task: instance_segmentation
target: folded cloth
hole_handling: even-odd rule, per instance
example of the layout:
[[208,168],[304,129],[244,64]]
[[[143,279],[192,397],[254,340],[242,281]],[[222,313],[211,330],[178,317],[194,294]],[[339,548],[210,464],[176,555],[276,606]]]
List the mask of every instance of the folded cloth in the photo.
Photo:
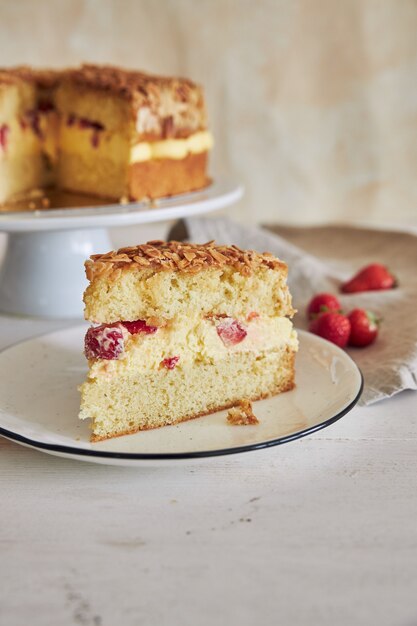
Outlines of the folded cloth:
[[[299,311],[295,319],[296,327],[307,328],[305,313],[306,306],[313,295],[324,291],[337,294],[345,311],[358,307],[371,310],[383,319],[377,342],[365,348],[352,348],[347,350],[364,374],[365,386],[361,403],[367,405],[391,396],[405,389],[417,389],[417,235],[403,232],[365,229],[348,226],[329,226],[309,228],[289,227],[246,227],[224,218],[189,218],[172,232],[170,237],[177,238],[183,233],[190,241],[201,242],[214,239],[221,244],[235,244],[240,247],[272,252],[289,264],[289,286],[293,295],[294,305]],[[359,269],[372,262],[381,262],[387,265],[398,279],[398,287],[385,291],[372,291],[353,294],[339,294],[339,286]]]

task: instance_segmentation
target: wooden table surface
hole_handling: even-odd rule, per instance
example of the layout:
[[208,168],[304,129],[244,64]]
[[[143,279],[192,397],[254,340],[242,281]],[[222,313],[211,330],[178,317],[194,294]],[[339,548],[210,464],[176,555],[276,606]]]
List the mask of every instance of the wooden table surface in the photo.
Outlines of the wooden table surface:
[[[417,622],[417,393],[406,392],[369,408],[357,408],[332,426],[312,436],[276,448],[212,460],[192,466],[163,469],[120,468],[66,460],[37,452],[0,438],[1,521],[0,528],[0,620],[1,626],[42,625],[131,626],[192,626],[273,624],[292,625],[345,625],[412,626]],[[1,317],[0,322],[0,347],[7,346],[22,338],[58,328],[66,324]]]

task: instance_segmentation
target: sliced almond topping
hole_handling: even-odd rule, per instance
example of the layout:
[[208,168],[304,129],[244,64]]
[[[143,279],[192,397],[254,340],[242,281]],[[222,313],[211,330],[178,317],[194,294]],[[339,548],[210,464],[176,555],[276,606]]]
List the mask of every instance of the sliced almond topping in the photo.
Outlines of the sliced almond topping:
[[196,258],[196,254],[193,252],[188,250],[184,250],[183,255],[184,253],[184,257],[188,260],[187,261],[191,262],[192,260]]
[[155,248],[147,248],[145,252],[147,256],[151,257],[152,258],[159,259],[163,258],[161,251]]
[[151,262],[147,259],[143,257],[138,256],[136,256],[132,258],[132,259],[140,265],[145,266],[150,266],[151,264]]
[[117,253],[123,253],[128,254],[132,252],[136,252],[137,251],[137,247],[135,246],[133,246],[129,247],[120,248]]
[[253,270],[261,266],[286,273],[286,265],[269,253],[262,254],[252,251],[243,251],[237,246],[216,246],[213,240],[199,245],[175,241],[165,242],[158,240],[154,240],[142,245],[127,247],[101,255],[92,255],[85,267],[90,281],[95,276],[110,274],[119,277],[119,272],[112,274],[113,270],[117,268],[123,271],[127,267],[134,264],[143,269],[147,268],[157,271],[180,271],[194,274],[210,267],[228,265],[245,276],[249,276]]
[[115,268],[110,275],[111,280],[117,281],[121,276],[122,274],[122,269],[120,268]]
[[213,248],[214,249],[210,249],[210,253],[214,259],[221,263],[223,263],[227,261],[228,260],[227,257],[220,252]]
[[248,265],[243,265],[240,270],[240,272],[242,275],[247,277],[251,275],[252,273],[251,267],[246,266]]

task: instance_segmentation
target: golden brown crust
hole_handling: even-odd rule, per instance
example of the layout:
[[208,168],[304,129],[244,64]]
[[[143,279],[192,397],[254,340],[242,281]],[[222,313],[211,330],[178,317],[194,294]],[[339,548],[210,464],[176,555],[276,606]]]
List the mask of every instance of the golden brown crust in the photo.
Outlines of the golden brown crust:
[[129,196],[133,199],[149,198],[154,199],[197,190],[206,187],[210,182],[206,175],[208,152],[197,154],[189,154],[183,159],[156,159],[132,164],[129,169]]
[[[253,402],[269,398],[275,395],[289,391],[295,387],[294,374],[295,352],[289,352],[287,356],[289,366],[292,371],[292,376],[270,392],[246,399],[246,401]],[[196,414],[186,416],[180,419],[173,421],[166,425],[173,425],[215,413],[220,411],[229,409],[236,406],[236,401],[220,406],[216,407],[207,411],[203,411]],[[102,441],[139,432],[143,430],[152,430],[158,428],[164,427],[165,425],[160,426],[151,426],[131,429],[115,434],[107,436],[99,436],[92,434],[90,440],[93,444]]]
[[56,86],[63,72],[57,70],[35,69],[28,66],[16,66],[18,67],[6,68],[0,68],[0,84],[13,84],[25,82],[33,83],[40,88],[45,89],[52,88]]
[[117,280],[120,276],[122,271],[129,270],[175,271],[194,274],[209,269],[230,266],[242,274],[247,276],[251,275],[253,270],[261,266],[287,273],[287,264],[267,252],[261,254],[252,250],[242,250],[236,246],[218,246],[212,241],[202,244],[195,244],[172,241],[167,242],[159,240],[136,246],[124,248],[104,254],[93,255],[85,263],[87,279],[90,281],[100,275],[104,275],[111,280]]
[[65,77],[73,81],[79,85],[103,91],[126,98],[133,101],[138,98],[142,100],[151,97],[155,91],[165,88],[176,91],[178,100],[186,102],[190,99],[190,94],[200,88],[189,79],[158,76],[139,71],[124,69],[109,65],[103,65],[83,64],[80,68],[65,70]]

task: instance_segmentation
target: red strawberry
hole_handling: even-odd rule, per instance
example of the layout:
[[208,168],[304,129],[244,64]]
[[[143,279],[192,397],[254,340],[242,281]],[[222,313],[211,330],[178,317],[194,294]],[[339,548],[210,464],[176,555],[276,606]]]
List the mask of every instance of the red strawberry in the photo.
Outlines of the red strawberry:
[[153,334],[159,329],[155,326],[148,326],[144,320],[137,320],[135,321],[125,322],[121,322],[125,328],[129,331],[130,334],[135,334],[142,333],[149,334]]
[[102,325],[95,327],[90,327],[85,336],[85,355],[87,359],[97,359],[112,360],[117,359],[124,353],[124,344],[123,329],[120,324],[116,323],[111,325]]
[[307,308],[307,316],[310,320],[325,312],[341,312],[341,305],[337,297],[331,294],[327,293],[320,293],[313,297],[309,304]]
[[347,345],[349,338],[351,325],[349,319],[345,316],[336,312],[325,312],[310,322],[309,331],[324,338],[342,348],[343,348]]
[[2,124],[0,127],[0,148],[5,152],[7,147],[8,141],[8,135],[10,131],[10,127],[6,124]]
[[356,274],[347,282],[341,285],[341,291],[344,293],[353,293],[371,290],[383,290],[390,289],[396,286],[396,279],[383,264],[375,263],[365,267]]
[[161,363],[162,366],[170,370],[174,369],[176,366],[180,358],[179,356],[172,356],[174,357],[169,357],[164,359]]
[[351,326],[351,333],[349,339],[349,345],[359,347],[364,347],[374,342],[378,334],[380,320],[376,315],[369,311],[362,309],[354,309],[348,316]]
[[235,345],[239,343],[244,340],[247,335],[246,329],[235,319],[228,317],[226,317],[221,319],[220,323],[216,327],[217,333],[223,342],[227,347]]

